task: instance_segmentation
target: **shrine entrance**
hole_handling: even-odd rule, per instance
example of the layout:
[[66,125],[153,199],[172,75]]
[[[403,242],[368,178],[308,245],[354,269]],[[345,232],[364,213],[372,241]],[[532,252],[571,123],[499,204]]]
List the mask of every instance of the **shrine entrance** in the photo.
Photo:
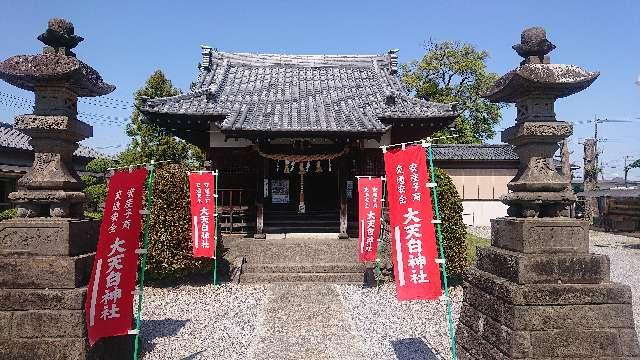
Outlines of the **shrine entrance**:
[[346,148],[333,145],[316,145],[305,148],[293,148],[284,149],[277,147],[271,147],[271,153],[264,150],[259,150],[259,154],[263,157],[262,203],[263,207],[263,230],[264,234],[275,233],[336,233],[340,232],[341,184],[340,178],[342,161],[338,159],[347,152]]

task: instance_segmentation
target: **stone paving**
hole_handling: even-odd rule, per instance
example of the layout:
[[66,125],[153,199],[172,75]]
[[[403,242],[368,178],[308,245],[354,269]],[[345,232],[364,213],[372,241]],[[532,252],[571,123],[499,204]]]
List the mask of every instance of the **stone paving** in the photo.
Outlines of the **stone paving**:
[[263,306],[256,339],[249,354],[249,358],[260,360],[281,359],[285,360],[294,359],[364,359],[366,356],[360,340],[351,327],[346,310],[341,301],[335,285],[319,284],[287,284],[283,283],[270,285],[267,290],[266,302]]

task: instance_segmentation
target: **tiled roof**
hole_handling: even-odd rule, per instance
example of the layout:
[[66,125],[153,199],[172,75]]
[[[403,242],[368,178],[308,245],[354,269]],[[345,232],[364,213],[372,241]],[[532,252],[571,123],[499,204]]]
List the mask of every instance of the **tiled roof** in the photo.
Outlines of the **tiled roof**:
[[432,146],[434,159],[439,160],[496,160],[517,161],[519,156],[515,153],[513,146],[508,144],[435,144]]
[[429,102],[410,96],[404,89],[396,73],[393,55],[292,55],[229,53],[213,51],[205,66],[201,66],[193,91],[179,96],[147,100],[141,111],[151,117],[154,113],[204,115],[222,115],[224,119],[220,126],[223,132],[279,131],[284,132],[332,131],[337,132],[365,132],[382,133],[390,126],[384,122],[384,118],[434,119],[429,121],[443,124],[438,128],[446,126],[457,114],[453,105]]
[[[29,143],[30,137],[22,132],[15,130],[11,124],[0,122],[0,148],[29,151],[33,150]],[[89,158],[95,158],[105,156],[91,148],[80,144],[78,149],[74,153],[75,156]]]
[[579,192],[576,196],[583,197],[606,197],[625,198],[629,197],[640,198],[640,188],[619,188],[615,189],[605,189]]

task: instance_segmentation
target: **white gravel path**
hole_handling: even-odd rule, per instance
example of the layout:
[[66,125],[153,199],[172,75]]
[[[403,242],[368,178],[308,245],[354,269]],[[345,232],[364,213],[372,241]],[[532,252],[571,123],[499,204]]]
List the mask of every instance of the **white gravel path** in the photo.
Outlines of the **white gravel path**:
[[247,359],[247,352],[256,331],[258,315],[266,292],[266,286],[260,285],[256,286],[246,285],[241,286],[225,285],[215,287],[209,286],[182,286],[174,288],[145,288],[141,330],[143,359],[210,359],[243,360]]
[[[146,288],[143,308],[142,341],[143,359],[229,359],[258,360],[298,359],[375,360],[450,359],[446,304],[442,302],[396,302],[394,284],[383,285],[380,289],[363,289],[358,285],[334,284],[275,284],[258,286],[225,284],[215,288],[211,286],[182,286],[174,288]],[[459,303],[462,296],[462,289],[453,289],[451,297]],[[460,305],[456,303],[454,313],[456,320]]]
[[[385,284],[378,289],[366,289],[353,285],[338,285],[343,303],[347,306],[354,330],[360,337],[371,360],[380,359],[450,359],[451,355],[447,316],[446,303],[439,301],[421,301],[397,303],[394,284]],[[454,322],[454,328],[457,322],[462,298],[462,288],[453,288],[450,294],[454,302],[453,310]]]

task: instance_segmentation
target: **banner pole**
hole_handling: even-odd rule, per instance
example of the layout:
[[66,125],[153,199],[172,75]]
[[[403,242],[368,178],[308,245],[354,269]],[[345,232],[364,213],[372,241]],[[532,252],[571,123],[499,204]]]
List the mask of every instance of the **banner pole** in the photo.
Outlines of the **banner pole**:
[[382,205],[380,217],[381,217],[379,233],[378,237],[377,258],[377,270],[378,276],[376,277],[377,289],[380,285],[381,271],[381,257],[380,259],[381,249],[382,245],[384,244],[382,240],[383,231],[383,227],[384,207],[386,203],[386,198],[385,200],[386,192],[386,180],[383,176],[382,180],[383,184],[382,188],[381,207]]
[[153,181],[155,169],[155,162],[152,160],[148,167],[149,170],[148,185],[147,204],[145,216],[145,222],[143,244],[143,251],[139,277],[140,278],[139,285],[136,324],[136,333],[134,349],[134,360],[138,359],[139,342],[141,319],[141,313],[143,297],[144,277],[146,267],[147,255],[146,251],[148,246],[150,213],[152,204]]
[[[444,288],[447,305],[447,314],[449,326],[449,331],[451,343],[451,351],[454,360],[457,360],[457,356],[455,346],[454,329],[452,315],[452,305],[449,293],[446,267],[446,263],[442,261],[441,266],[444,280]],[[437,193],[437,186],[432,186],[436,220],[437,220],[436,226],[440,259],[445,259],[445,257],[442,238],[440,218]],[[431,183],[436,184],[433,160],[432,146],[430,144],[427,146],[428,150],[429,168]]]
[[219,223],[220,219],[218,215],[219,211],[218,204],[218,171],[216,170],[214,174],[215,178],[215,218],[214,243],[214,252],[213,281],[213,285],[216,286],[217,284],[217,260],[218,252],[217,254],[218,233]]

